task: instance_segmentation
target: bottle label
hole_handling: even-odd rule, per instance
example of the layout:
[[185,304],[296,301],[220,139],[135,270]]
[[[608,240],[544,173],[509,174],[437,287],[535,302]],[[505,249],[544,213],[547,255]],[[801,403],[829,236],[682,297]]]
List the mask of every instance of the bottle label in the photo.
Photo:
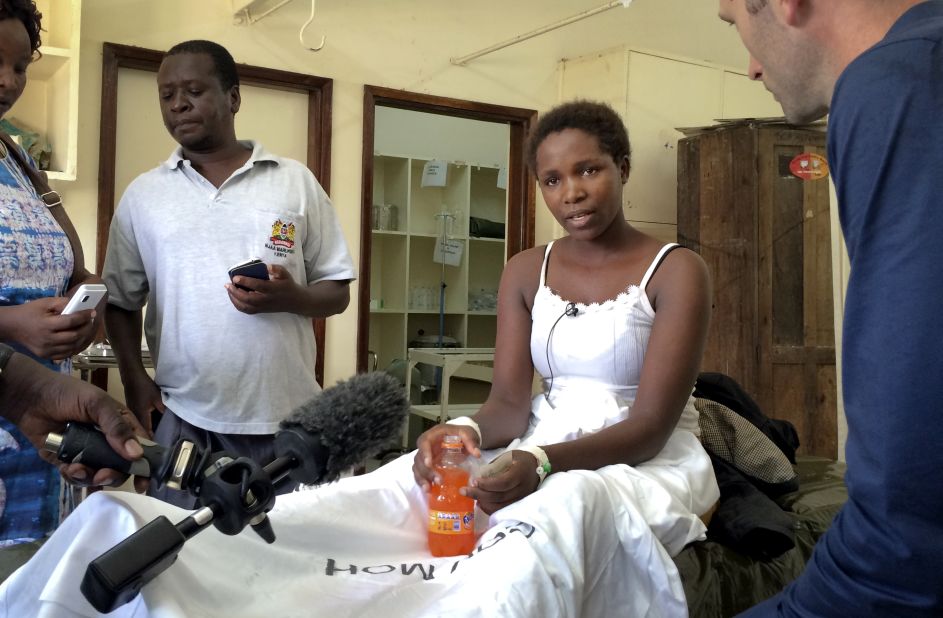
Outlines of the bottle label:
[[474,511],[447,511],[429,510],[429,530],[431,533],[451,535],[474,533]]

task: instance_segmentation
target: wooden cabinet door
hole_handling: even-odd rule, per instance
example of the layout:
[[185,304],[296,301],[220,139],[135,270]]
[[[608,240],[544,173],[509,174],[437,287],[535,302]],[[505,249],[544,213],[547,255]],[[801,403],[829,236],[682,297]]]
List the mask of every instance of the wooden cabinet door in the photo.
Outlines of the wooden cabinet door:
[[837,404],[829,184],[827,179],[804,181],[790,174],[789,165],[795,155],[806,152],[824,154],[824,134],[781,125],[759,126],[744,124],[702,133],[682,140],[679,145],[678,210],[679,242],[701,254],[711,273],[713,285],[713,313],[701,370],[718,371],[733,377],[754,398],[768,416],[792,422],[801,440],[800,452],[831,457],[837,455]]
[[756,210],[757,189],[756,134],[748,126],[702,133],[679,141],[678,202],[678,242],[699,254],[705,262],[712,279],[712,316],[701,367],[703,371],[722,372],[735,380],[752,396],[757,398],[757,324],[760,319],[757,313]]
[[800,437],[801,452],[830,457],[837,456],[837,400],[830,213],[828,179],[802,180],[791,174],[789,166],[795,156],[804,153],[814,153],[824,156],[824,134],[775,128],[760,129],[758,144],[759,175],[757,247],[758,281],[758,388],[760,401],[769,416],[788,420],[795,425]]

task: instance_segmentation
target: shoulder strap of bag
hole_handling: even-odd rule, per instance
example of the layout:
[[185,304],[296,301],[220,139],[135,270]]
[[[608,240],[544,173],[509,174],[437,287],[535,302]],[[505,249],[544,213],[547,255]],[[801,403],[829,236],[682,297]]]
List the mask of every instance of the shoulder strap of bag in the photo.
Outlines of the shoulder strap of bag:
[[0,130],[0,139],[6,146],[9,154],[24,172],[30,180],[38,194],[66,235],[72,247],[74,258],[74,269],[70,281],[70,285],[83,280],[89,274],[84,265],[84,254],[76,231],[68,217],[63,206],[60,194],[49,186],[45,174],[32,167],[25,158],[19,148],[9,135]]
[[58,193],[50,188],[44,174],[41,173],[30,165],[25,159],[19,148],[9,135],[0,131],[0,138],[6,146],[9,153],[23,171],[28,177],[43,201],[50,209],[61,204],[61,198]]

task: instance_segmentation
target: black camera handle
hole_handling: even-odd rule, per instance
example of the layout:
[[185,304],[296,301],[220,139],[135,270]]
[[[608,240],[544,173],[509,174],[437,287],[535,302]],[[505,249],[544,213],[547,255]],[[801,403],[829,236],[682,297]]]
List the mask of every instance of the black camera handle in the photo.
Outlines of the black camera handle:
[[146,584],[173,564],[185,542],[212,524],[225,535],[237,535],[248,525],[268,543],[275,542],[275,535],[266,514],[275,504],[275,485],[290,474],[299,482],[314,483],[322,477],[329,455],[318,438],[299,428],[289,428],[276,433],[275,446],[277,458],[264,467],[247,457],[234,458],[226,451],[210,452],[186,440],[179,440],[171,449],[141,439],[144,456],[135,462],[129,462],[113,451],[99,428],[78,423],[70,423],[63,434],[48,434],[45,447],[64,462],[85,464],[95,468],[105,467],[150,477],[152,482],[198,496],[200,508],[177,524],[160,516],[91,562],[82,580],[81,592],[99,612],[108,613],[132,600]]
[[211,455],[214,470],[199,482],[200,508],[175,525],[166,516],[160,516],[91,562],[81,582],[81,592],[96,610],[106,614],[131,601],[145,585],[173,564],[186,541],[212,525],[226,535],[237,535],[248,525],[268,543],[274,542],[275,535],[266,514],[275,504],[274,485],[293,468],[292,457],[280,457],[263,468],[249,458],[232,459],[225,451]]

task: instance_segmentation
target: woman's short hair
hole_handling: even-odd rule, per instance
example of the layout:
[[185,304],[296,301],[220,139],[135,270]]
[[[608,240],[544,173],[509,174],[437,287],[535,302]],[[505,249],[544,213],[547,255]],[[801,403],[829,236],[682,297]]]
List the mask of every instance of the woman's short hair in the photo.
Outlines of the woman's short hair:
[[11,19],[17,19],[23,24],[29,37],[32,52],[35,56],[42,43],[40,33],[42,16],[33,0],[0,0],[0,20]]
[[615,110],[605,103],[583,100],[577,100],[562,104],[552,109],[542,116],[529,137],[527,148],[527,162],[532,171],[536,171],[536,153],[540,145],[549,135],[568,129],[578,129],[597,138],[601,150],[609,154],[617,164],[626,156],[631,161],[631,148],[627,130],[621,118]]

